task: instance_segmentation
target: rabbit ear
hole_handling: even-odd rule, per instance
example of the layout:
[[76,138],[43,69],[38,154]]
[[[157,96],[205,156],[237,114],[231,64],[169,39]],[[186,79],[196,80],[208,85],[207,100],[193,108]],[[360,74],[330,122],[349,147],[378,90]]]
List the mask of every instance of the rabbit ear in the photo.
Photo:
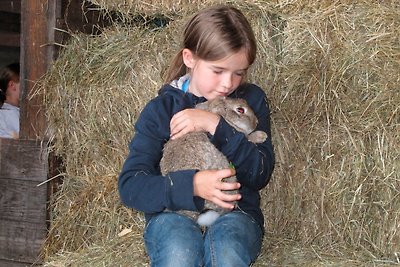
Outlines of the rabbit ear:
[[207,101],[196,105],[196,109],[207,110],[221,115],[220,113],[225,111],[226,110],[227,102],[227,98],[225,97],[217,97],[215,98]]

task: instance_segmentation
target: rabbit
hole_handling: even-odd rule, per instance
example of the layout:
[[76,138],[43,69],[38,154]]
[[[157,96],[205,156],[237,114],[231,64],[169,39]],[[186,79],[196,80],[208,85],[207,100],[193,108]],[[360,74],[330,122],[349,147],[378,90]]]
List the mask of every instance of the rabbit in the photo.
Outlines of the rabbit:
[[[164,147],[160,167],[162,175],[168,176],[168,173],[180,170],[191,169],[205,170],[210,169],[224,169],[232,167],[230,163],[227,159],[210,141],[206,132],[191,132],[179,138],[167,141]],[[248,140],[254,143],[263,143],[267,138],[267,134],[262,131],[254,131],[257,125],[258,121],[254,113],[245,100],[238,98],[217,97],[217,98],[198,104],[195,108],[209,111],[220,115],[233,127],[247,136]],[[181,210],[176,212],[186,215],[197,221],[200,226],[210,226],[222,214],[230,211],[224,209],[209,201],[205,200],[204,211],[201,213],[194,211]],[[223,179],[223,182],[237,182],[236,175]],[[226,191],[227,194],[236,194],[238,190]]]

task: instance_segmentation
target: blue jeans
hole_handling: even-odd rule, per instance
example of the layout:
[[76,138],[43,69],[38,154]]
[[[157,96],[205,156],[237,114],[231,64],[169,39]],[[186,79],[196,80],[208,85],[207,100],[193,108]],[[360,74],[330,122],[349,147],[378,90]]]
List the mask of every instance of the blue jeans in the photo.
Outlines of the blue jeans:
[[158,214],[151,218],[147,225],[144,233],[144,237],[146,249],[151,261],[151,267],[197,267],[203,266],[222,267],[234,267],[249,266],[257,257],[261,248],[263,235],[260,226],[248,215],[242,212],[238,212],[234,211],[223,215],[211,226],[203,233],[199,225],[194,221],[186,216],[171,212],[166,212]]

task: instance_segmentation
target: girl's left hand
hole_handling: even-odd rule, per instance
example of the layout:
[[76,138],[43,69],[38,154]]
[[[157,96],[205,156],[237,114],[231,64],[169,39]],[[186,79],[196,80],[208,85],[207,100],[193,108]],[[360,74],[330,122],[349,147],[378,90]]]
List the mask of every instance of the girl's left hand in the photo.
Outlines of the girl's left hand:
[[220,116],[214,113],[203,110],[195,109],[185,109],[175,114],[172,118],[170,122],[171,135],[171,139],[175,139],[180,137],[187,133],[198,131],[196,132],[204,131],[208,132],[213,135],[218,124],[220,119]]

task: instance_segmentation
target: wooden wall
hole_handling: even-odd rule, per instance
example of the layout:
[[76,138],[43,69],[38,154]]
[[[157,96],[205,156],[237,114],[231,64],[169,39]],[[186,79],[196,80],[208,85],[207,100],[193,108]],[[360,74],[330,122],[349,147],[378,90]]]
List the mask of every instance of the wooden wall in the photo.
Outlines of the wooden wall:
[[36,261],[42,244],[46,237],[47,229],[46,221],[47,211],[47,184],[39,185],[47,179],[48,167],[48,156],[46,145],[39,141],[29,140],[17,140],[0,138],[0,236],[0,266],[29,266]]
[[14,0],[0,0],[0,67],[3,67],[11,63],[17,62],[19,61],[20,35],[20,1]]

